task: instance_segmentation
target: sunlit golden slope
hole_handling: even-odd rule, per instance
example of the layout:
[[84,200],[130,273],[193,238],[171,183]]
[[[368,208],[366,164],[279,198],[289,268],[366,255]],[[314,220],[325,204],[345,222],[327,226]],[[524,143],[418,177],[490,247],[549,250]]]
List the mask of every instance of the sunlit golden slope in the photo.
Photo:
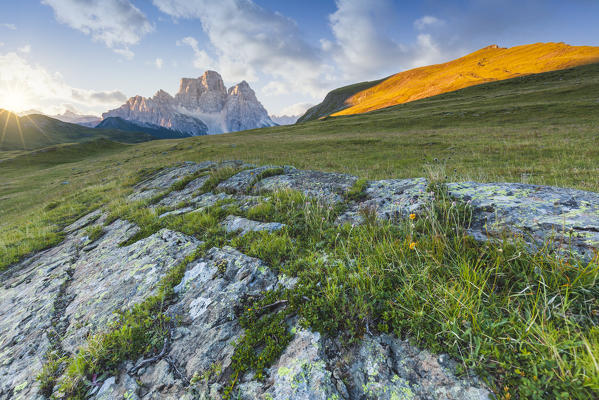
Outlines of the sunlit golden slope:
[[396,74],[376,85],[357,93],[346,100],[349,107],[332,115],[336,116],[362,113],[416,100],[488,82],[507,79],[519,76],[546,72],[599,62],[599,47],[583,46],[572,46],[562,43],[538,43],[510,48],[500,48],[495,45],[484,48],[466,56],[447,63],[423,67]]

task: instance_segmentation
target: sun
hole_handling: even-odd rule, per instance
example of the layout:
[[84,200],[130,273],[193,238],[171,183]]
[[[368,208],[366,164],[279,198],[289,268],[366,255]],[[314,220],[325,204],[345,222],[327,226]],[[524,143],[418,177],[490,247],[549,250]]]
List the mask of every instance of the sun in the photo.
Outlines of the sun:
[[16,90],[14,91],[6,91],[0,92],[0,108],[8,110],[14,112],[18,112],[25,111],[28,106],[28,100],[25,95]]

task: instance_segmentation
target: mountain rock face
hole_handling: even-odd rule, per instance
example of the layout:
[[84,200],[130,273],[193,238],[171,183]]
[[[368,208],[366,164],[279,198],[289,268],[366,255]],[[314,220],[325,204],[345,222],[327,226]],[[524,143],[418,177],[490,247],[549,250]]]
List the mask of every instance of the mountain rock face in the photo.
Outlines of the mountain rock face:
[[[245,300],[255,298],[268,291],[294,287],[298,280],[270,267],[265,261],[245,254],[223,242],[203,251],[185,266],[184,274],[173,283],[173,300],[164,306],[173,323],[161,351],[150,357],[122,361],[119,367],[93,375],[84,385],[87,399],[223,399],[232,380],[237,386],[232,398],[285,400],[290,399],[412,399],[483,400],[493,398],[490,392],[474,374],[456,374],[457,363],[445,354],[435,355],[391,334],[370,333],[355,343],[307,329],[293,315],[281,324],[288,327],[290,342],[261,378],[252,373],[233,375],[235,344],[243,338],[244,330],[238,312],[246,306]],[[202,246],[200,239],[165,228],[132,244],[124,244],[141,230],[134,223],[120,219],[107,221],[108,210],[97,210],[64,229],[64,243],[30,256],[0,276],[0,399],[43,399],[36,377],[51,351],[73,356],[95,332],[104,330],[117,318],[114,311],[127,310],[155,293],[163,277]],[[276,231],[285,227],[280,223],[248,220],[234,214],[260,203],[263,196],[271,196],[273,192],[291,188],[332,206],[344,202],[358,178],[346,174],[298,170],[292,167],[257,166],[237,161],[209,162],[187,163],[162,170],[136,186],[128,201],[153,198],[162,193],[165,197],[151,208],[173,207],[169,214],[184,215],[218,204],[225,206],[221,225],[230,234],[246,235],[258,231]],[[568,189],[507,183],[485,184],[469,182],[448,184],[449,193],[458,201],[470,203],[473,214],[472,234],[479,240],[493,240],[507,230],[521,234],[532,247],[554,237],[556,249],[569,247],[584,258],[591,258],[599,246],[599,194]],[[433,195],[425,178],[367,181],[362,199],[351,201],[338,222],[363,223],[363,208],[373,209],[377,218],[393,221],[428,208]],[[197,192],[211,177],[203,173],[231,167],[240,172],[220,182],[213,192]],[[64,371],[57,367],[55,386],[44,389],[59,398]],[[92,239],[87,236],[88,227],[102,228],[102,236]],[[188,180],[187,186],[169,192],[175,183]]]
[[179,91],[174,97],[161,89],[151,98],[136,96],[129,99],[127,103],[116,109],[103,114],[103,118],[118,117],[126,120],[161,126],[176,131],[193,136],[231,132],[271,126],[275,125],[249,85],[244,81],[227,90],[221,77],[216,71],[207,71],[198,79],[186,78],[181,79]]

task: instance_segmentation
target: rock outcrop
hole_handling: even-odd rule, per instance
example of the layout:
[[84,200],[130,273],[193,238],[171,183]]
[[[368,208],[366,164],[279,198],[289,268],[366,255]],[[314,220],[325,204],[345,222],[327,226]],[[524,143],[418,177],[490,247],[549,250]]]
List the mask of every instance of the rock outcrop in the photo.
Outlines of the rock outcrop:
[[232,87],[227,91],[221,76],[216,71],[206,71],[203,76],[196,79],[190,78],[181,79],[179,91],[174,97],[160,89],[151,99],[140,96],[131,97],[125,104],[118,108],[104,113],[103,118],[117,117],[137,123],[163,127],[192,136],[231,132],[277,125],[269,117],[267,112],[258,100],[248,83],[244,81]]
[[[154,294],[161,278],[202,244],[198,239],[165,228],[133,244],[122,246],[140,230],[134,223],[118,219],[104,226],[106,215],[99,209],[66,228],[64,243],[30,257],[11,267],[0,279],[0,399],[43,399],[35,375],[40,372],[47,350],[54,348],[73,355],[90,334],[101,330],[115,318],[114,311],[125,310]],[[175,298],[166,311],[177,322],[163,351],[155,360],[129,360],[90,387],[89,396],[98,399],[219,399],[230,380],[235,343],[245,332],[235,314],[246,298],[255,297],[268,290],[293,287],[294,279],[277,272],[258,259],[225,245],[208,249],[202,256],[188,264],[182,279],[174,288]],[[473,376],[457,376],[455,362],[445,355],[433,355],[389,334],[374,334],[353,345],[302,327],[292,316],[287,322],[293,338],[262,380],[253,375],[239,376],[237,399],[491,399],[491,394],[484,384]],[[367,181],[361,200],[348,201],[346,197],[358,179],[351,175],[270,166],[260,167],[240,162],[183,163],[163,170],[137,185],[129,201],[148,199],[165,194],[154,207],[171,207],[170,213],[186,214],[217,204],[245,209],[258,203],[261,197],[282,189],[293,189],[318,198],[325,204],[349,203],[339,222],[361,223],[361,209],[371,209],[378,218],[392,221],[426,209],[433,196],[425,179]],[[599,194],[560,188],[513,184],[452,183],[446,186],[456,202],[470,203],[473,215],[471,233],[480,240],[493,240],[509,232],[520,234],[532,246],[553,239],[556,247],[588,259],[599,250]],[[231,214],[220,223],[227,232],[243,234],[258,231],[275,231],[283,228],[283,224],[254,221]],[[213,192],[197,194],[208,179],[206,172],[232,165],[242,170],[219,184]],[[93,241],[86,235],[88,226],[103,226],[103,235]],[[193,175],[186,187],[168,192],[174,183]],[[223,375],[217,379],[199,379],[217,368]]]

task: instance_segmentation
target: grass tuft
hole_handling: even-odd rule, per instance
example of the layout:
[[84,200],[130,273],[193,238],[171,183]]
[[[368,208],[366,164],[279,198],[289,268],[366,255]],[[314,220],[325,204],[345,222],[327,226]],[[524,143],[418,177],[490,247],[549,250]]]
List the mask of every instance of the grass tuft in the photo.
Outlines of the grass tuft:
[[367,187],[368,181],[365,179],[358,179],[346,194],[346,201],[350,201],[357,202],[365,199],[366,195],[365,191]]

